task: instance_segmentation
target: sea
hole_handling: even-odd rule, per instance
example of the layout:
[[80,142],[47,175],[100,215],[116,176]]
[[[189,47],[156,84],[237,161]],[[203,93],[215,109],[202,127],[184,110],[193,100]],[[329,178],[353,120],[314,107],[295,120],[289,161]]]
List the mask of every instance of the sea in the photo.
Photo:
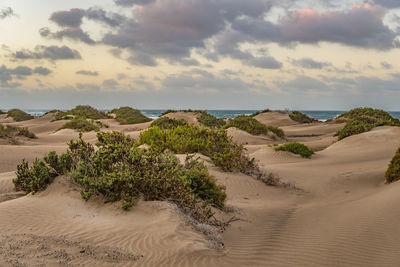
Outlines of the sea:
[[[326,121],[330,119],[333,119],[338,116],[348,111],[343,110],[341,111],[335,110],[325,111],[319,110],[299,110],[303,113],[307,115],[312,118],[314,118],[320,121]],[[234,118],[240,115],[251,115],[257,112],[259,112],[262,110],[204,110],[208,113],[218,118]],[[157,119],[165,110],[143,109],[140,111],[146,116],[153,119]],[[26,109],[24,111],[34,116],[41,116],[51,110],[47,109]],[[400,119],[400,111],[388,111],[394,118]],[[111,110],[103,109],[99,109],[104,112],[108,112]],[[289,112],[286,109],[285,112]]]

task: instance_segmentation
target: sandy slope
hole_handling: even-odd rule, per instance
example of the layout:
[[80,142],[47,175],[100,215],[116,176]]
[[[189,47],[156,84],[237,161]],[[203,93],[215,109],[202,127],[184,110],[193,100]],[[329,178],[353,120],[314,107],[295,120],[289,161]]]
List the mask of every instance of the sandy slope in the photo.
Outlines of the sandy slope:
[[[210,250],[203,235],[193,230],[183,217],[175,212],[174,207],[162,202],[140,202],[130,212],[123,212],[117,204],[103,204],[100,198],[85,202],[81,199],[78,188],[65,177],[60,177],[45,191],[36,195],[21,196],[19,192],[14,192],[12,181],[17,163],[23,158],[31,160],[53,150],[60,152],[66,149],[65,141],[78,135],[68,130],[53,133],[57,126],[48,119],[37,119],[21,124],[36,132],[39,138],[19,146],[0,145],[0,266],[31,265],[35,266],[92,265],[105,266],[400,266],[400,230],[399,183],[384,185],[384,174],[388,164],[400,144],[400,128],[388,127],[379,127],[370,132],[347,138],[335,144],[333,134],[342,126],[337,124],[284,125],[283,118],[277,117],[275,121],[269,117],[269,124],[282,126],[290,140],[305,141],[320,149],[310,160],[285,152],[276,152],[267,137],[255,137],[238,130],[230,130],[230,135],[245,145],[250,155],[258,161],[263,170],[279,176],[287,183],[295,184],[298,189],[278,187],[269,187],[243,174],[222,172],[206,159],[206,163],[219,182],[226,185],[230,210],[224,217],[236,216],[242,219],[233,223],[223,235],[225,250]],[[118,129],[137,136],[144,126],[121,126],[109,119],[110,130]],[[96,134],[89,133],[84,136],[88,140],[94,140]]]

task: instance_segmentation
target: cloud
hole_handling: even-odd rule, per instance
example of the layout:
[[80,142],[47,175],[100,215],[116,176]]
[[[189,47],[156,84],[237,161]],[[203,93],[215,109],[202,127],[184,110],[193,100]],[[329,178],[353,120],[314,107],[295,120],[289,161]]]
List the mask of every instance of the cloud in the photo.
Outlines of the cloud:
[[79,70],[81,71],[77,71],[76,74],[88,76],[97,76],[100,74],[96,71],[91,71],[83,70]]
[[85,16],[85,10],[76,8],[66,11],[59,11],[55,12],[50,16],[49,20],[53,21],[54,22],[58,25],[64,27],[78,27],[81,25],[83,17]]
[[250,59],[245,61],[246,64],[256,67],[266,69],[278,69],[282,68],[283,64],[275,59],[275,58],[268,56],[266,57],[254,57]]
[[13,9],[9,7],[4,7],[6,8],[1,8],[0,11],[0,19],[4,19],[11,16],[15,15]]
[[389,63],[384,61],[382,62],[381,63],[381,67],[385,69],[391,69],[394,67]]
[[380,5],[387,8],[399,8],[400,6],[400,2],[397,0],[373,0],[373,4],[374,3],[378,5]]
[[332,63],[319,61],[316,61],[310,58],[300,58],[302,59],[295,60],[295,59],[290,61],[294,66],[301,67],[307,69],[322,69],[325,67],[333,66],[332,65]]
[[45,27],[39,30],[39,32],[41,36],[49,39],[53,39],[62,40],[65,38],[77,41],[80,41],[89,45],[94,45],[96,42],[90,37],[88,33],[83,31],[82,29],[78,27],[74,28],[66,28],[62,30],[54,32],[51,32],[49,28]]
[[14,68],[9,68],[5,65],[1,65],[3,66],[0,66],[0,86],[4,87],[5,88],[15,88],[21,85],[20,83],[11,82],[15,79],[20,80],[24,80],[29,76],[31,76],[35,74],[42,75],[49,75],[52,71],[44,67],[37,67],[33,69],[27,66],[18,66]]
[[135,5],[146,5],[155,2],[155,0],[114,0],[115,3],[120,6],[124,6],[127,7]]
[[123,22],[126,18],[123,16],[116,13],[112,13],[110,12],[108,13],[104,10],[100,8],[96,7],[92,7],[92,8],[87,9],[85,13],[85,17],[90,20],[92,20],[103,23],[109,26],[114,27],[118,26],[123,23]]
[[35,47],[34,51],[29,50],[25,49],[17,51],[12,55],[13,58],[22,60],[31,59],[40,59],[57,60],[80,59],[82,58],[79,52],[66,46],[49,46],[39,45]]

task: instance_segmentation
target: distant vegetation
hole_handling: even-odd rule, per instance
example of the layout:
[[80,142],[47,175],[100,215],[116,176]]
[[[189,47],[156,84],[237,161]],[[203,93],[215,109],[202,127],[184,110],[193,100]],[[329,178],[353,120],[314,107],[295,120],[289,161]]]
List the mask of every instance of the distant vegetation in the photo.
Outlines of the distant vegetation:
[[160,115],[163,116],[171,113],[184,112],[186,113],[193,112],[191,113],[202,112],[204,111],[199,110],[185,109],[187,110],[175,110],[169,109],[165,111]]
[[264,110],[256,112],[251,115],[251,117],[254,117],[260,114],[271,112],[271,110],[269,109],[264,109]]
[[266,135],[270,132],[274,133],[277,136],[282,138],[285,135],[282,129],[272,126],[267,126],[261,123],[252,117],[250,116],[246,116],[242,115],[244,116],[239,116],[230,121],[226,124],[224,128],[234,127],[242,130],[254,135]]
[[95,120],[102,119],[106,119],[109,117],[103,112],[99,111],[96,109],[90,106],[82,106],[80,105],[69,111],[65,112],[61,112],[59,111],[56,115],[55,120],[70,119],[75,118],[73,117],[78,117]]
[[244,171],[249,165],[253,165],[253,162],[246,157],[243,152],[244,148],[233,143],[224,130],[216,130],[205,128],[200,128],[193,125],[185,125],[170,129],[161,129],[158,127],[152,127],[140,134],[140,142],[143,144],[148,144],[152,148],[159,151],[169,150],[176,153],[200,153],[211,158],[215,165],[220,167],[226,171],[237,170]]
[[338,122],[347,122],[343,129],[337,132],[338,139],[341,140],[347,137],[369,131],[376,127],[385,125],[392,126],[400,126],[400,120],[394,118],[388,113],[382,110],[375,109],[369,108],[357,108],[350,111],[339,116],[335,121]]
[[173,153],[139,147],[139,143],[128,136],[118,132],[98,133],[97,149],[91,144],[84,141],[81,137],[77,140],[70,140],[68,152],[59,156],[55,152],[51,152],[42,160],[36,160],[31,167],[25,160],[18,167],[17,178],[13,180],[16,189],[34,193],[45,189],[58,175],[69,174],[74,181],[82,187],[81,196],[88,201],[93,195],[102,195],[108,202],[121,201],[123,209],[129,209],[139,197],[143,197],[145,201],[160,200],[168,200],[179,206],[184,212],[189,214],[199,221],[207,222],[212,215],[211,205],[222,210],[225,204],[226,195],[224,187],[216,184],[215,178],[209,174],[204,164],[192,157],[187,157],[183,166]]
[[82,117],[75,117],[66,123],[60,128],[57,130],[68,129],[72,129],[81,132],[99,131],[102,127],[108,127],[99,121],[96,121]]
[[179,126],[183,126],[188,124],[187,123],[185,120],[181,119],[175,119],[167,117],[161,117],[153,122],[151,125],[152,126],[156,126],[162,129],[173,129]]
[[311,118],[305,114],[298,111],[294,111],[290,113],[289,116],[292,120],[301,123],[311,123],[313,122],[312,118]]
[[17,109],[12,109],[7,112],[7,117],[10,117],[14,119],[14,121],[19,122],[33,119],[34,117],[21,110]]
[[151,121],[151,119],[143,115],[139,110],[131,108],[132,107],[122,107],[117,109],[113,109],[110,113],[112,113],[116,115],[115,119],[120,122],[120,124],[126,125],[127,124],[134,124],[143,123]]
[[398,181],[400,180],[400,148],[399,148],[390,163],[386,173],[386,181],[389,183],[393,182]]
[[199,123],[207,127],[214,128],[219,128],[223,127],[226,123],[224,119],[220,119],[204,111],[197,111],[197,119]]
[[311,158],[311,156],[315,153],[305,145],[300,143],[292,142],[293,143],[288,143],[275,148],[276,151],[285,151],[300,155],[302,157],[307,158]]
[[24,128],[7,125],[8,126],[4,126],[0,124],[0,138],[13,138],[17,136],[23,136],[31,139],[35,139],[37,138],[34,133],[31,132],[27,129],[29,128]]
[[0,115],[7,114],[7,113],[1,110],[0,111]]

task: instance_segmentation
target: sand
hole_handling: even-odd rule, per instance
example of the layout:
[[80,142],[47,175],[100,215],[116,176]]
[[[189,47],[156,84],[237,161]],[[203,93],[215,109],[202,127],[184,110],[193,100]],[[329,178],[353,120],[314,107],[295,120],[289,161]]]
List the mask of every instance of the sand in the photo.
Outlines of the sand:
[[[324,123],[302,124],[288,122],[282,114],[269,113],[256,116],[259,120],[270,125],[281,126],[286,132],[288,141],[303,141],[318,151],[310,160],[287,152],[276,152],[272,144],[278,142],[268,137],[254,136],[233,128],[228,131],[235,141],[244,145],[250,156],[254,157],[263,170],[278,176],[292,187],[270,187],[244,174],[223,172],[212,165],[211,161],[204,157],[206,165],[219,182],[227,187],[229,211],[223,215],[228,218],[234,216],[242,219],[233,223],[222,235],[224,249],[211,249],[205,236],[192,228],[185,218],[177,212],[172,205],[164,202],[140,202],[128,212],[121,211],[119,203],[105,204],[99,199],[93,199],[88,202],[82,200],[78,188],[65,176],[60,177],[45,191],[38,194],[25,196],[20,192],[15,192],[12,182],[17,164],[24,158],[31,161],[52,150],[59,152],[66,150],[66,141],[79,135],[67,129],[57,132],[60,122],[51,122],[51,116],[13,124],[31,129],[40,138],[33,140],[25,140],[19,146],[0,145],[0,266],[215,266],[400,266],[400,232],[400,209],[397,204],[400,199],[400,183],[384,184],[384,176],[387,166],[400,144],[400,127],[379,127],[369,132],[337,141],[333,134],[344,125]],[[106,120],[110,127],[107,131],[118,129],[136,137],[147,125],[122,126],[112,120]],[[88,133],[83,136],[87,140],[95,140],[95,133]],[[189,114],[183,114],[189,120],[196,120]]]

